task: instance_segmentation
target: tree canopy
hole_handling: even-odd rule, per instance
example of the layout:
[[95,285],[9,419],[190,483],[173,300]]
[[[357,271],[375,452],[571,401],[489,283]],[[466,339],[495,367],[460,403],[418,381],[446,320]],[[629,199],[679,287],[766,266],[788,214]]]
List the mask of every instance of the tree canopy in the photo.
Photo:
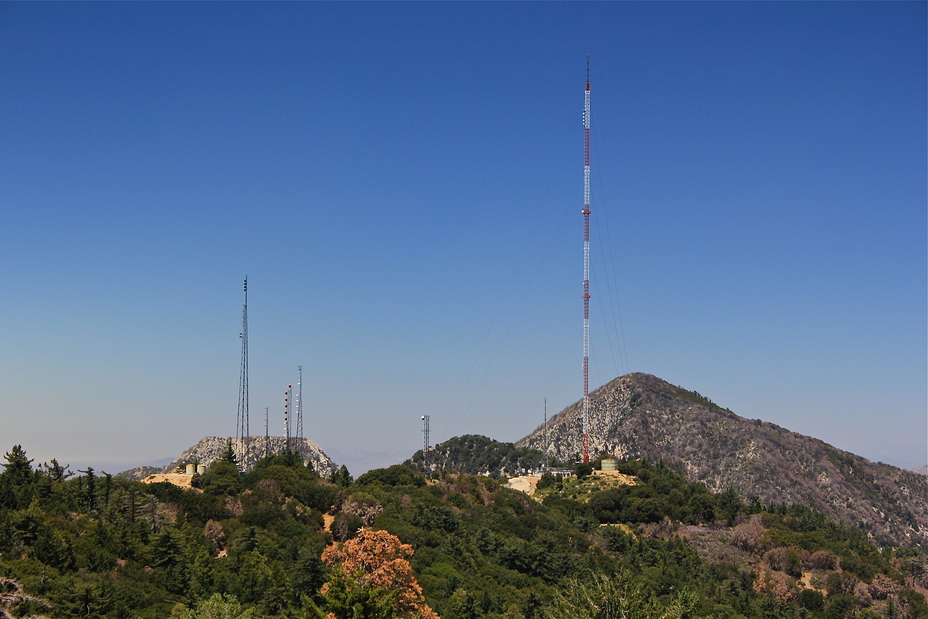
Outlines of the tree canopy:
[[928,556],[917,549],[875,547],[862,530],[841,526],[805,507],[761,504],[728,491],[716,494],[663,465],[634,460],[620,461],[621,480],[595,471],[585,479],[548,477],[532,497],[508,488],[499,479],[435,470],[428,476],[401,465],[370,471],[353,481],[346,472],[324,480],[311,469],[284,456],[271,456],[242,476],[231,462],[217,461],[187,489],[165,483],[143,484],[86,468],[75,475],[56,462],[34,468],[20,445],[7,452],[0,480],[0,609],[12,617],[139,619],[349,618],[538,619],[612,617],[829,619],[835,617],[920,619],[928,615]]

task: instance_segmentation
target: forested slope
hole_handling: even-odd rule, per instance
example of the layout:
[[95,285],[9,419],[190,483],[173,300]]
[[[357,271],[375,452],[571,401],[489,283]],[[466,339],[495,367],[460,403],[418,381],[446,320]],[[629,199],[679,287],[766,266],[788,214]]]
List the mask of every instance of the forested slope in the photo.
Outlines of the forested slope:
[[219,460],[187,490],[163,483],[147,485],[87,470],[72,473],[56,462],[35,467],[18,446],[7,453],[0,480],[0,612],[12,617],[198,619],[215,615],[233,618],[366,617],[536,619],[603,617],[584,605],[591,600],[628,610],[628,617],[725,617],[738,618],[925,617],[928,560],[914,550],[878,550],[859,530],[843,527],[804,507],[766,509],[757,501],[745,503],[734,491],[716,494],[670,469],[635,460],[620,463],[635,485],[614,486],[603,476],[562,480],[544,476],[535,498],[508,489],[492,478],[437,471],[429,478],[403,465],[372,471],[353,481],[344,468],[323,480],[296,455],[287,453],[261,461],[245,476],[230,461]]
[[417,451],[413,456],[403,464],[420,471],[435,471],[448,470],[473,475],[484,475],[499,478],[515,476],[525,469],[535,469],[546,463],[543,452],[534,448],[517,447],[513,444],[500,442],[481,435],[466,435],[452,438],[431,448],[426,462],[422,450]]

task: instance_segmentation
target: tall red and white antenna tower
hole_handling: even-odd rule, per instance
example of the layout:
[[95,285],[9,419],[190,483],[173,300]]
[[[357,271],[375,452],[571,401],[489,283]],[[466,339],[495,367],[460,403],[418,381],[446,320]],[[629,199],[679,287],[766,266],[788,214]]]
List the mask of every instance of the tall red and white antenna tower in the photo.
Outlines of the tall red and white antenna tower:
[[589,312],[590,288],[590,131],[590,82],[589,55],[587,55],[587,75],[584,98],[583,124],[584,128],[584,205],[583,209],[584,225],[583,327],[583,463],[589,463]]

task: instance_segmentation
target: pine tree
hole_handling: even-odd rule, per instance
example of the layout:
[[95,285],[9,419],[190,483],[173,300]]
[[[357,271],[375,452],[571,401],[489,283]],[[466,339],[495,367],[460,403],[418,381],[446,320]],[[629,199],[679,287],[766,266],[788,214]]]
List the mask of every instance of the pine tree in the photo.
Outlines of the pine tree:
[[83,489],[80,498],[82,505],[84,505],[88,511],[93,511],[96,507],[96,478],[93,467],[89,467],[86,469],[78,472],[85,473]]
[[2,465],[4,469],[3,475],[8,477],[15,483],[20,484],[27,483],[31,480],[32,474],[31,459],[27,459],[25,451],[17,444],[8,452],[4,456],[8,463]]
[[226,447],[221,456],[220,455],[220,460],[227,462],[234,465],[237,465],[237,459],[233,447],[231,437],[227,441]]
[[32,460],[27,458],[25,452],[20,445],[16,445],[4,455],[8,464],[3,464],[4,471],[0,475],[0,507],[23,508],[29,505],[36,492],[35,482],[36,478],[31,466]]
[[253,609],[243,609],[237,598],[233,595],[226,595],[219,593],[215,593],[209,598],[200,602],[191,610],[185,610],[180,614],[179,619],[250,619],[255,617]]
[[339,469],[333,471],[329,478],[329,481],[339,486],[346,488],[352,484],[353,478],[345,465],[342,465]]
[[626,573],[611,578],[604,575],[595,575],[588,579],[571,581],[562,591],[557,593],[554,602],[544,613],[545,619],[683,619],[695,608],[697,600],[696,596],[686,591],[672,595],[667,602],[657,600],[646,593],[641,582],[633,579],[631,575]]

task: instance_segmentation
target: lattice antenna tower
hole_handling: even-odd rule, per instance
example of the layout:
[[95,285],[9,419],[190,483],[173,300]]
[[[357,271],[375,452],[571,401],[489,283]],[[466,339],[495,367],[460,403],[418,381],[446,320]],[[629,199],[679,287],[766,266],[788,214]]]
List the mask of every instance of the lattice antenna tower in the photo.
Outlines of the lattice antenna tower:
[[583,185],[584,197],[583,215],[584,221],[583,266],[583,398],[582,402],[583,412],[583,463],[589,463],[589,312],[590,290],[590,172],[590,124],[591,120],[590,99],[591,101],[589,55],[587,55],[587,75],[584,96],[583,126],[584,130],[584,181]]
[[267,459],[269,455],[269,407],[265,407],[265,449],[264,458]]
[[544,422],[543,426],[544,444],[544,457],[545,455],[544,467],[546,470],[549,466],[549,452],[547,419],[546,404],[546,397],[544,403]]
[[292,401],[292,385],[288,385],[287,389],[284,393],[285,396],[284,401],[284,419],[286,443],[286,451],[291,452],[291,447],[290,414],[290,405]]
[[302,367],[298,366],[299,377],[298,380],[298,388],[296,398],[296,437],[301,440],[304,439],[303,420],[303,409],[302,386]]
[[428,459],[429,455],[430,443],[429,416],[425,415],[420,418],[423,422],[423,427],[424,445],[423,452],[424,464],[426,472],[430,472]]
[[236,436],[239,450],[239,462],[244,466],[246,451],[246,439],[250,435],[249,424],[249,389],[248,366],[248,332],[247,309],[247,275],[243,282],[244,299],[242,315],[242,329],[240,336],[242,346],[241,351],[240,379],[238,401]]

